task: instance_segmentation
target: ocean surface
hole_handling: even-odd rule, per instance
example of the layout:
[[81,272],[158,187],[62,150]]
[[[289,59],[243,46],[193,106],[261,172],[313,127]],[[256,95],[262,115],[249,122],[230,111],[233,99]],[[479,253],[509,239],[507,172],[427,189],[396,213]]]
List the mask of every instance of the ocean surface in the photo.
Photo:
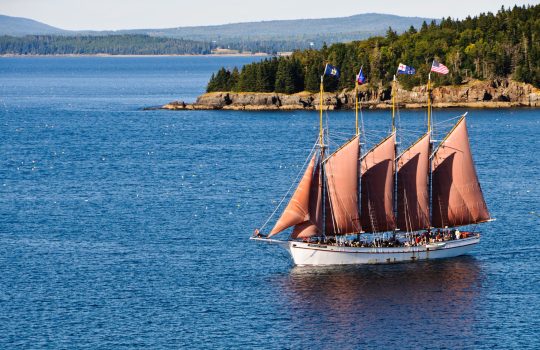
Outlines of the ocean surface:
[[[276,247],[247,240],[255,228],[264,223],[298,174],[317,136],[317,112],[143,111],[143,107],[159,105],[178,99],[193,101],[203,91],[209,76],[221,66],[234,67],[260,58],[221,57],[162,57],[132,58],[61,57],[55,58],[0,58],[0,348],[143,349],[181,348],[408,349],[432,348],[463,349],[540,349],[540,111],[527,109],[469,110],[468,124],[476,166],[489,209],[497,221],[477,227],[484,234],[481,243],[470,255],[447,260],[384,266],[317,268],[294,267],[285,252]],[[398,122],[402,149],[421,135],[426,111],[399,111]],[[364,111],[365,147],[376,143],[390,128],[389,111]],[[354,132],[353,112],[331,112],[327,114],[333,148]],[[436,110],[436,137],[441,138],[463,110]]]

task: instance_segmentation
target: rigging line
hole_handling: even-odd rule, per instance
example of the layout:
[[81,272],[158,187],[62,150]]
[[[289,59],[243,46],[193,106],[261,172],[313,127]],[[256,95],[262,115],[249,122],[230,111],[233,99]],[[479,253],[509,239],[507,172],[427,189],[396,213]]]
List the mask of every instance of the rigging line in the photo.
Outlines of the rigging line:
[[450,123],[449,122],[460,118],[464,115],[459,115],[461,116],[458,116],[451,118],[435,123],[431,124],[434,125],[438,125],[446,123]]
[[364,148],[368,150],[368,151],[370,150],[380,141],[382,137],[367,137],[366,135],[365,139]]
[[[340,145],[347,143],[347,141],[350,139],[346,139],[342,137],[338,138],[333,137],[332,141],[330,142],[334,145]],[[340,146],[338,146],[336,149],[336,150],[340,148]]]
[[333,136],[345,138],[350,138],[350,133],[344,133],[336,131],[330,131],[327,133]]
[[[334,215],[334,204],[331,198],[332,194],[330,193],[330,189],[331,183],[333,184],[334,183],[334,179],[333,175],[329,179],[328,173],[326,170],[325,172],[326,178],[326,186],[328,197],[328,201],[330,209],[330,213],[329,213],[332,220],[332,222],[333,232],[335,236],[337,232],[336,225]],[[328,163],[324,164],[325,169],[328,167]],[[330,169],[332,169],[332,166],[330,166]],[[333,173],[333,169],[332,172]]]
[[372,133],[367,133],[369,134],[365,137],[369,140],[371,140],[375,138],[381,140],[379,139],[383,139],[387,137],[388,133],[382,132],[370,132]]
[[[326,192],[328,195],[328,200],[330,211],[331,212],[326,214],[326,218],[327,220],[328,216],[329,214],[332,222],[332,224],[334,236],[337,236],[336,224],[334,216],[333,204],[332,203],[331,197],[329,191],[329,186],[328,177],[325,170],[325,173],[327,180],[325,184],[326,188]],[[325,219],[322,225],[326,225],[326,221]],[[325,169],[326,168],[326,164],[324,164]],[[323,203],[324,206],[327,203]]]
[[406,216],[405,214],[406,228],[407,232],[412,232],[412,220],[410,214],[411,214],[410,212],[407,195],[405,190],[404,188],[404,193],[405,205],[406,209],[405,210]]
[[[447,137],[447,136],[457,125],[457,123],[452,122],[457,119],[461,119],[468,114],[465,113],[465,114],[448,119],[435,124],[436,125],[446,124],[450,124],[451,129],[450,132],[446,133],[446,136],[443,137],[443,139]],[[435,137],[436,133],[435,130],[433,128],[432,133]]]
[[441,225],[442,227],[446,226],[444,224],[445,221],[444,220],[443,214],[442,201],[439,195],[438,197],[439,207],[441,221]]
[[[342,136],[339,137],[331,137],[336,140],[334,141],[333,139],[332,142],[334,144],[341,144],[346,142],[347,140],[348,142],[348,138],[346,138]],[[331,134],[330,134],[331,136],[333,135]]]
[[[399,129],[401,130],[400,131],[414,132],[417,133],[426,133],[419,128],[413,128],[403,127]],[[413,127],[415,126],[410,126]]]
[[387,134],[389,133],[385,130],[381,130],[380,128],[367,128],[365,131],[366,133],[371,134]]
[[370,190],[368,181],[366,181],[366,189],[367,205],[367,209],[370,221],[371,227],[372,232],[374,233],[377,231],[376,226],[376,219],[374,216],[371,199],[370,196]]
[[341,143],[336,142],[332,140],[327,140],[329,141],[328,143],[329,147],[331,145],[336,147],[337,150],[340,147]]
[[351,136],[350,135],[350,133],[336,131],[332,131],[331,134],[336,135],[345,135],[347,137]]
[[419,203],[417,203],[417,219],[420,220],[420,216],[422,217],[423,221],[423,223],[427,223],[428,225],[428,229],[431,225],[430,214],[430,207],[431,209],[430,203],[429,196],[426,192],[421,195],[423,196],[423,200],[428,203],[428,205],[427,212],[420,207]]
[[[364,137],[364,141],[366,141],[365,138],[365,132],[364,121],[363,112],[361,108],[360,109],[360,114],[361,128],[361,132]],[[359,140],[360,142],[362,141],[360,140]]]
[[326,109],[325,112],[326,133],[327,141],[328,145],[330,145],[330,140],[329,123],[329,118],[328,109]]
[[397,112],[397,129],[400,130],[399,137],[399,141],[401,144],[402,140],[402,136],[401,118],[399,106],[398,105]]
[[417,138],[420,136],[425,134],[425,132],[422,132],[418,130],[411,130],[403,129],[399,131],[402,137],[404,136],[405,139],[412,138]]
[[281,206],[283,202],[287,197],[289,194],[291,190],[297,183],[298,179],[303,172],[306,165],[309,161],[311,158],[313,153],[317,146],[318,142],[318,138],[317,136],[317,140],[310,151],[310,152],[307,158],[304,162],[298,173],[286,193],[282,198],[274,210],[267,219],[264,223],[259,229],[261,232],[268,223],[272,218]]
[[413,142],[419,138],[419,135],[416,134],[406,135],[404,138],[401,134],[398,141],[398,137],[396,137],[396,144],[401,146],[403,147],[399,147],[403,150],[410,148],[406,145],[413,144],[415,143]]

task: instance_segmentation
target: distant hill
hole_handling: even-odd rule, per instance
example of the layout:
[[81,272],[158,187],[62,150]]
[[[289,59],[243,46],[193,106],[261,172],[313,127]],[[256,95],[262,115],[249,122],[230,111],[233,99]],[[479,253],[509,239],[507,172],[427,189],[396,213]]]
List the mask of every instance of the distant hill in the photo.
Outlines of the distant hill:
[[280,20],[239,23],[210,26],[184,27],[165,29],[124,30],[119,32],[129,34],[129,33],[144,34],[155,36],[168,36],[194,40],[210,41],[253,40],[308,40],[317,41],[326,40],[331,42],[363,39],[370,36],[384,34],[389,27],[398,32],[403,32],[411,26],[419,28],[424,21],[431,22],[432,18],[410,17],[403,17],[394,15],[370,13],[338,18],[312,19]]
[[[311,48],[321,48],[326,43],[347,42],[385,34],[390,27],[399,34],[413,26],[419,29],[424,21],[430,23],[433,19],[416,17],[403,17],[392,15],[369,13],[340,18],[283,20],[227,24],[223,25],[169,28],[165,29],[146,29],[107,31],[73,31],[57,28],[29,19],[0,15],[0,54],[72,54],[83,53],[90,54],[98,49],[105,53],[134,54],[149,52],[154,54],[187,53],[197,54],[218,48],[224,48],[247,52],[263,52],[271,54]],[[155,38],[177,39],[182,41],[173,43],[171,48],[165,49],[164,41],[156,41]],[[109,39],[99,39],[96,45],[92,42],[91,37],[105,37]],[[132,51],[128,46],[137,42],[137,49]],[[72,41],[73,37],[80,37]]]
[[25,18],[0,15],[0,35],[20,36],[29,35],[65,35],[70,33],[70,31],[63,30],[34,20]]
[[312,41],[319,46],[325,41],[329,43],[363,39],[371,36],[384,34],[389,27],[400,33],[408,29],[411,25],[419,28],[424,21],[431,22],[431,18],[411,17],[405,17],[383,14],[369,13],[340,18],[281,20],[227,24],[223,25],[182,27],[163,29],[144,29],[109,31],[71,31],[53,27],[30,19],[0,15],[0,35],[18,36],[33,35],[97,35],[95,36],[126,34],[140,34],[152,36],[177,38],[200,41],[208,41],[223,45],[229,45],[242,42],[267,41],[305,42],[307,46]]

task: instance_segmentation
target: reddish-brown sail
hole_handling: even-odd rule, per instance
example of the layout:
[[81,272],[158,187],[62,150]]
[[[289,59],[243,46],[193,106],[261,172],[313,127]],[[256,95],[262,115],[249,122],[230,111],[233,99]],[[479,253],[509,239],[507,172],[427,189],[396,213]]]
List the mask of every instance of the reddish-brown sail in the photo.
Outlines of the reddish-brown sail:
[[310,192],[315,164],[316,155],[314,155],[311,160],[298,186],[284,211],[272,230],[269,234],[269,237],[274,235],[290,227],[301,223],[309,219],[309,202]]
[[359,140],[357,135],[326,159],[325,167],[325,174],[326,176],[330,210],[327,214],[328,221],[331,221],[331,225],[327,225],[327,235],[339,235],[351,233],[356,233],[361,231],[361,226],[359,221],[358,204],[358,178]]
[[480,186],[471,153],[465,117],[462,117],[440,145],[433,155],[432,166],[432,226],[439,227],[464,225],[488,221],[490,217]]
[[397,224],[398,228],[404,231],[412,231],[429,228],[430,224],[429,217],[429,194],[428,190],[429,172],[430,137],[428,132],[400,155],[397,161]]
[[309,219],[295,226],[292,233],[291,238],[307,238],[315,236],[320,236],[322,233],[322,182],[321,165],[319,161],[313,175],[313,179],[311,184],[309,200]]
[[361,220],[364,232],[381,232],[393,230],[396,228],[393,210],[394,174],[395,152],[395,134],[393,133],[372,149],[362,158],[361,165],[361,194],[362,198],[361,203]]

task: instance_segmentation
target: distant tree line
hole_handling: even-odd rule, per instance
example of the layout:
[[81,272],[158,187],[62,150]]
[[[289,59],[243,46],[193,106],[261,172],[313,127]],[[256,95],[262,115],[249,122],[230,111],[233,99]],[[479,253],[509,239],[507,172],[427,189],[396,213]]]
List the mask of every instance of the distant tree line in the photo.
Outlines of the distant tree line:
[[[47,35],[31,35],[23,37],[7,36],[0,36],[0,54],[29,55],[87,54],[115,54],[138,55],[153,54],[157,55],[164,54],[210,54],[212,50],[218,47],[253,53],[260,52],[271,54],[276,54],[280,52],[290,52],[294,50],[322,47],[323,40],[317,37],[312,41],[304,38],[289,38],[285,40],[273,39],[256,39],[248,40],[241,38],[232,38],[215,42],[179,39],[170,37],[159,37],[140,34],[123,34],[121,35],[91,35],[69,36]],[[338,40],[339,35],[323,37],[331,42]]]
[[366,40],[334,44],[329,47],[325,45],[319,50],[295,51],[291,56],[268,59],[230,70],[223,68],[211,76],[206,91],[240,91],[293,93],[305,90],[318,92],[320,77],[325,63],[330,63],[341,68],[341,79],[325,78],[325,90],[332,91],[354,87],[355,76],[362,66],[369,83],[373,86],[385,86],[391,82],[400,62],[416,68],[417,74],[398,78],[405,88],[411,88],[425,83],[434,58],[449,67],[450,73],[443,76],[432,74],[437,85],[459,84],[466,78],[485,79],[508,77],[540,87],[540,5],[501,9],[497,14],[489,13],[462,20],[443,19],[439,22],[423,23],[420,29],[412,27],[400,36],[389,27],[386,36],[373,37]]
[[[276,54],[280,52],[291,52],[295,50],[302,50],[311,48],[310,41],[292,38],[289,38],[285,40],[273,39],[252,39],[248,40],[241,38],[232,38],[218,41],[215,43],[221,47],[233,49],[242,52]],[[322,46],[322,42],[315,42],[313,47]]]
[[179,39],[159,37],[154,37],[146,35],[118,35],[96,36],[66,36],[44,35],[33,35],[31,36],[18,37],[8,36],[0,36],[0,54],[33,55],[78,54],[100,54],[123,55],[176,54],[209,54],[214,47],[211,43]]
[[69,36],[47,35],[31,35],[23,37],[7,36],[0,36],[0,54],[29,55],[82,54],[129,54],[133,55],[150,54],[210,54],[212,50],[219,47],[236,50],[240,52],[276,54],[280,52],[288,52],[313,48],[321,48],[324,42],[335,42],[346,36],[338,34],[308,37],[292,37],[284,39],[261,39],[229,38],[216,41],[205,41],[181,39],[170,37],[159,37],[141,34],[122,34],[120,35],[89,35]]
[[286,36],[286,38],[273,37],[267,38],[258,38],[252,35],[248,39],[240,37],[233,37],[219,40],[215,43],[222,47],[226,47],[244,52],[262,52],[270,54],[275,54],[279,52],[291,52],[296,50],[319,49],[323,47],[324,43],[349,42],[355,40],[364,39],[381,33],[361,31],[354,32],[332,33],[327,34]]

